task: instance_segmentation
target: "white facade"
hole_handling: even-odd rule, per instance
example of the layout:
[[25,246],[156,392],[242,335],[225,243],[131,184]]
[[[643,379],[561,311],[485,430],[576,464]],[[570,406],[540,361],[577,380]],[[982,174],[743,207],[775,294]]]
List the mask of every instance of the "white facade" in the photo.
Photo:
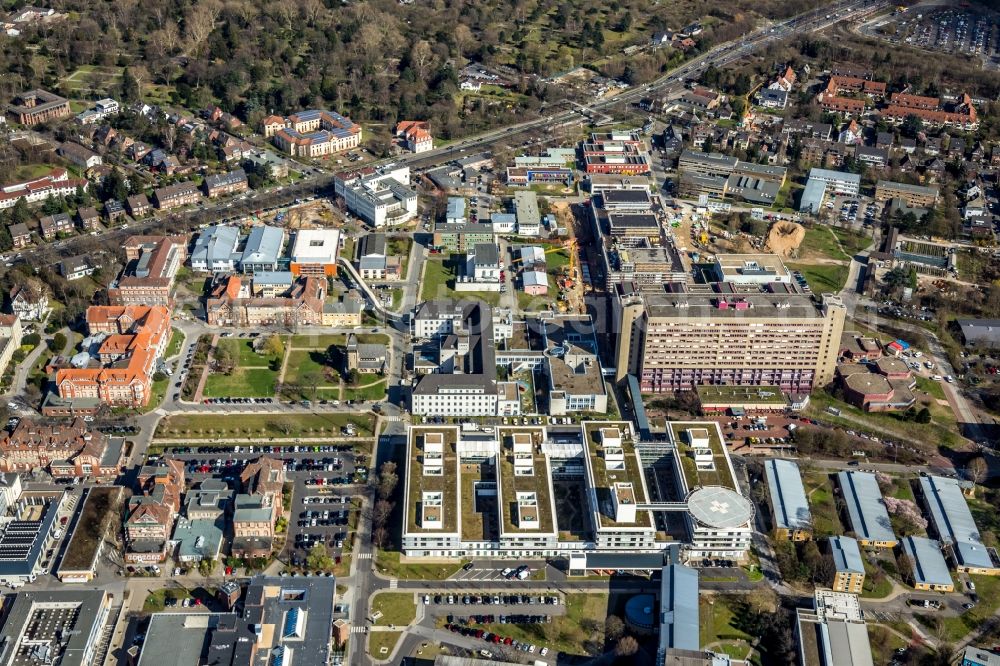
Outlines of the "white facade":
[[335,181],[335,193],[344,198],[348,210],[376,228],[403,223],[413,218],[417,212],[417,192],[410,187],[410,174],[409,167],[382,170],[369,175],[349,174],[344,177],[338,177]]

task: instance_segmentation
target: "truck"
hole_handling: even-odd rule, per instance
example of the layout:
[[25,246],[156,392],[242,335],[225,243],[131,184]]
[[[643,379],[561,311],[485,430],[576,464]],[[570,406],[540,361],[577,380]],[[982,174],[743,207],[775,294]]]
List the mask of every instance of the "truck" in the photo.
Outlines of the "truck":
[[529,577],[530,573],[530,569],[526,569],[519,571],[517,574],[517,578],[520,580],[525,580]]

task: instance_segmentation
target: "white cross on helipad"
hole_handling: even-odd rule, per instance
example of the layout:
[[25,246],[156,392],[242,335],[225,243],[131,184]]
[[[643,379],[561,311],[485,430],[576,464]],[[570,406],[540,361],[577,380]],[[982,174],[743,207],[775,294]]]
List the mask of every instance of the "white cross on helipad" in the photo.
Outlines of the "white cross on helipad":
[[709,508],[711,512],[718,513],[728,513],[729,509],[729,502],[721,502],[717,500],[714,500]]

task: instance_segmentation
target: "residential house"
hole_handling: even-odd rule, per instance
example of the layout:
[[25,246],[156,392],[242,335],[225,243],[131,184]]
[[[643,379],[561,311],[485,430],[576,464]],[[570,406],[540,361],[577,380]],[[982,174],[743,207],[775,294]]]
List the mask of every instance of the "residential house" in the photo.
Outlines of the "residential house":
[[66,141],[59,147],[59,154],[68,161],[84,169],[88,169],[102,164],[103,161],[100,155],[78,143]]
[[39,222],[41,233],[44,240],[49,241],[54,240],[59,234],[67,234],[73,231],[73,221],[67,213],[58,213],[53,215],[42,217]]
[[433,140],[429,130],[429,123],[425,121],[400,121],[396,127],[396,136],[401,138],[404,142],[408,150],[414,153],[421,153],[433,149]]
[[79,208],[77,212],[77,221],[82,231],[98,231],[102,228],[100,221],[100,215],[95,207],[90,206]]
[[107,217],[109,224],[117,223],[125,217],[126,213],[125,207],[120,200],[110,199],[105,202],[105,216]]
[[127,197],[126,202],[129,214],[134,218],[137,219],[146,215],[152,211],[152,206],[145,194],[139,194]]
[[12,239],[12,244],[14,249],[21,249],[26,247],[31,244],[31,230],[26,223],[17,223],[9,226],[8,229]]
[[62,260],[59,264],[59,273],[68,280],[73,281],[94,274],[95,268],[88,258],[83,256],[76,256]]
[[41,321],[44,317],[48,310],[48,297],[44,289],[33,283],[14,285],[8,294],[11,312],[16,315],[23,321]]

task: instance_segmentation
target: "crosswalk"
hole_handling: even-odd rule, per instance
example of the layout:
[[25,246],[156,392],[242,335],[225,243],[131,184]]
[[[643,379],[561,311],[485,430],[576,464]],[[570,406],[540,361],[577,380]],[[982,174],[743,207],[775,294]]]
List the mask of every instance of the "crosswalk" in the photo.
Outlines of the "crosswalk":
[[350,632],[352,634],[362,634],[366,632],[366,627],[364,626],[352,626]]
[[373,559],[373,556],[371,552],[362,552],[356,554],[356,558],[360,560]]
[[386,422],[395,422],[404,420],[401,415],[382,415],[382,420]]
[[391,590],[398,589],[398,579],[389,579],[389,589]]

